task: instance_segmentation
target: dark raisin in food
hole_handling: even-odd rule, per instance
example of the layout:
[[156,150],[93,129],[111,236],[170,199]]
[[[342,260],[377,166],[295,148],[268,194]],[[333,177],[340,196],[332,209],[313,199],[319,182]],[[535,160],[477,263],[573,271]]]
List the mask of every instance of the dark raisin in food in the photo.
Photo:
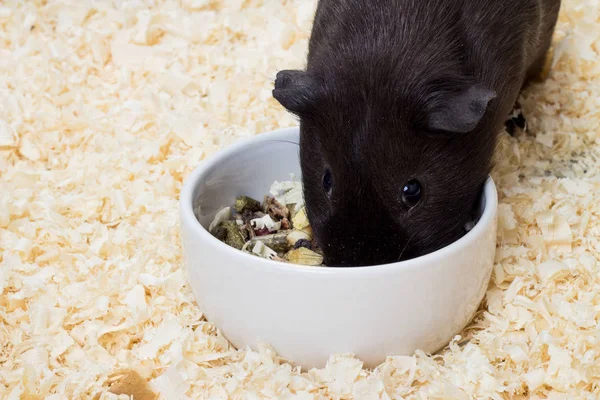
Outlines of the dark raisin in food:
[[268,228],[265,227],[261,229],[254,230],[256,236],[264,236],[269,234],[270,233]]
[[312,250],[312,245],[310,240],[304,239],[299,239],[294,245],[293,249],[297,249],[301,247],[308,248],[306,249]]

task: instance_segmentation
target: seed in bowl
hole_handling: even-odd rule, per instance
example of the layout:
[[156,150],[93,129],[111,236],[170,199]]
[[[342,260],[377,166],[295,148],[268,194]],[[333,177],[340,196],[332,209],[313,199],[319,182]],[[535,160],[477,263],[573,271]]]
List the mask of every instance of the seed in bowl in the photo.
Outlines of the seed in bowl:
[[209,231],[213,236],[232,247],[259,257],[306,266],[324,266],[322,253],[312,236],[312,231],[307,217],[302,194],[301,182],[294,181],[293,177],[291,181],[275,182],[262,202],[247,196],[239,196],[233,205],[224,208],[218,212],[209,227]]

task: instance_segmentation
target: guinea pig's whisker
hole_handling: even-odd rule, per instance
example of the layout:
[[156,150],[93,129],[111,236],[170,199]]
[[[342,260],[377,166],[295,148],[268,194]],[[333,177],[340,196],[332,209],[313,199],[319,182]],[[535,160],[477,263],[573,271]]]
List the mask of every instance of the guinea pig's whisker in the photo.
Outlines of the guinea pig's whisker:
[[283,143],[287,143],[297,145],[299,146],[299,142],[297,142],[286,140],[265,140],[265,142]]
[[403,255],[409,244],[416,234],[416,231],[409,239],[406,243],[397,260],[398,263],[401,259]]

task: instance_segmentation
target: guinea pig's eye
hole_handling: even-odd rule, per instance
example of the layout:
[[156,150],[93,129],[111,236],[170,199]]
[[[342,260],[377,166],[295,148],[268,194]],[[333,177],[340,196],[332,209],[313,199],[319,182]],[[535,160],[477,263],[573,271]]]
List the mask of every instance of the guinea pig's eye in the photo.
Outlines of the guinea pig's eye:
[[422,196],[421,185],[419,181],[413,179],[406,183],[403,189],[402,199],[407,207],[411,208],[417,205],[420,201]]
[[331,195],[332,185],[332,175],[329,169],[327,169],[324,174],[323,177],[322,182],[323,188],[327,195],[329,196]]

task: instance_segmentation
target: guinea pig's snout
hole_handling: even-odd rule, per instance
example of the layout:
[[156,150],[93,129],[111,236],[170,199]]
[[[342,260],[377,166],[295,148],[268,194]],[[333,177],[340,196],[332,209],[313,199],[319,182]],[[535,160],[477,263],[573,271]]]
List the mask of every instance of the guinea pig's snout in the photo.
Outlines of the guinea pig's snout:
[[327,266],[334,267],[350,267],[369,266],[392,263],[409,259],[414,257],[414,251],[404,247],[400,241],[396,241],[388,243],[374,243],[370,241],[358,239],[352,243],[332,245],[328,245],[323,249],[324,255],[324,262]]
[[380,230],[356,229],[338,226],[329,231],[321,245],[324,256],[324,263],[331,267],[350,267],[369,266],[392,263],[415,257],[415,250],[411,238],[392,228]]

